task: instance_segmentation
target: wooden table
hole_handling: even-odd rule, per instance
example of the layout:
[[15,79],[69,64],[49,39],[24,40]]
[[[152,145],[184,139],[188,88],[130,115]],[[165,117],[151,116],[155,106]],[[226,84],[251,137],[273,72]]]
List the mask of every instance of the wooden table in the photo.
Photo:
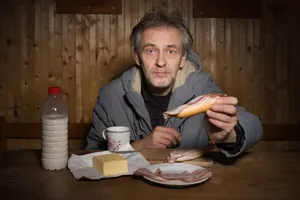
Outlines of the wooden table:
[[[74,178],[68,169],[57,171],[48,171],[43,169],[40,164],[39,151],[28,151],[8,151],[3,154],[0,159],[0,199],[6,200],[13,199],[28,199],[32,200],[39,199],[43,200],[70,199],[91,199],[104,200],[124,199],[155,200],[162,199],[166,200],[181,199],[203,200],[218,199],[226,200],[239,199],[280,199],[284,200],[291,199],[300,199],[300,152],[270,153],[247,153],[237,159],[230,159],[226,158],[217,152],[212,152],[209,156],[213,158],[215,162],[209,169],[213,172],[213,177],[208,181],[202,184],[186,188],[169,188],[150,183],[142,178],[138,178],[130,176],[96,181],[79,181]],[[144,153],[146,158],[150,156],[151,152]]]

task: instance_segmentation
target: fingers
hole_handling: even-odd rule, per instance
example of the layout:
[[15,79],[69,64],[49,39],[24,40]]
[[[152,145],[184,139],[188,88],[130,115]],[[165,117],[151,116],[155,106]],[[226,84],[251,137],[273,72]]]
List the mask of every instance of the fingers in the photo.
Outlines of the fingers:
[[233,97],[223,97],[219,99],[218,99],[216,103],[212,105],[212,108],[206,112],[209,122],[216,127],[227,132],[230,132],[234,127],[237,123],[237,111],[236,106],[238,102],[237,98]]
[[176,142],[181,140],[181,136],[179,134],[176,130],[171,128],[158,126],[158,127],[155,128],[153,132],[154,137],[153,138],[155,143],[160,143],[168,146],[169,145],[172,143],[174,145],[175,145],[178,143]]
[[160,144],[157,146],[163,146],[163,148],[166,148],[170,143],[171,142],[167,139],[162,137],[160,138],[156,141],[155,140],[155,144]]
[[210,110],[209,109],[206,113],[208,118],[213,118],[213,119],[228,123],[233,123],[238,120],[237,119],[236,115],[232,114],[228,115],[229,114],[225,114],[221,112],[217,112]]
[[238,121],[234,122],[231,122],[229,123],[217,120],[212,118],[208,118],[208,119],[210,123],[218,128],[220,128],[222,130],[226,131],[228,133],[233,129],[237,122]]
[[227,97],[220,97],[220,98],[216,100],[216,104],[222,104],[233,105],[237,105],[238,101],[239,100],[235,97],[229,96],[225,96]]
[[167,127],[158,126],[154,129],[156,130],[170,135],[174,138],[179,141],[181,140],[181,136],[180,135],[175,129]]
[[162,137],[163,138],[167,139],[169,141],[174,145],[178,144],[177,143],[177,142],[176,138],[172,137],[174,136],[170,134],[163,134]]
[[216,112],[230,114],[228,115],[232,115],[232,116],[237,114],[237,110],[235,106],[234,105],[222,104],[213,104],[211,110]]

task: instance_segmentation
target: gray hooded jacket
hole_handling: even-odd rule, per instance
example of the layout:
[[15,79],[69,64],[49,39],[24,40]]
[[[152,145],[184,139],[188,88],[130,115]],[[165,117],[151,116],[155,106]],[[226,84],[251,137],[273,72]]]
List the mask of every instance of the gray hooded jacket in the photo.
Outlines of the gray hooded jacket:
[[[134,67],[123,73],[121,77],[113,81],[99,91],[99,96],[93,111],[93,124],[87,137],[87,144],[86,149],[106,148],[106,142],[102,136],[102,131],[108,127],[113,126],[126,126],[131,128],[131,140],[137,140],[146,136],[153,130],[148,112],[141,94],[141,72],[138,67]],[[181,105],[200,95],[211,93],[222,93],[221,89],[214,83],[211,75],[202,71],[199,56],[192,52],[189,52],[186,63],[182,69],[179,69],[174,85],[173,90],[168,107],[169,110]],[[179,119],[174,117],[168,118],[165,122],[165,126],[174,128],[181,134],[182,138],[179,148],[198,148],[206,146],[209,140],[204,125],[204,114],[199,114],[188,118]],[[245,133],[245,139],[242,147],[239,152],[233,155],[222,149],[219,150],[227,156],[236,156],[241,152],[255,145],[262,138],[262,127],[258,117],[248,112],[242,107],[238,106],[238,120]]]

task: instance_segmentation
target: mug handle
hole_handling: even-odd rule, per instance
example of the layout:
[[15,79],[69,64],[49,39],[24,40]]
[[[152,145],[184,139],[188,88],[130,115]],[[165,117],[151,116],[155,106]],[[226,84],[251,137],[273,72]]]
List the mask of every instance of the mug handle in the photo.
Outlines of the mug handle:
[[105,140],[107,140],[105,135],[106,129],[102,131],[102,135]]

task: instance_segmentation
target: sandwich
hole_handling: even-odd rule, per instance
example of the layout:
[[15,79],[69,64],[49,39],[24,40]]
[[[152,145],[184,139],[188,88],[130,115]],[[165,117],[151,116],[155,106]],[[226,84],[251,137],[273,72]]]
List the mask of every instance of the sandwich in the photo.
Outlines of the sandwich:
[[171,116],[179,118],[185,118],[190,117],[194,115],[205,112],[210,109],[215,102],[216,104],[217,99],[221,98],[226,96],[226,94],[205,94],[207,95],[203,95],[199,96],[185,104],[163,113],[165,119]]

